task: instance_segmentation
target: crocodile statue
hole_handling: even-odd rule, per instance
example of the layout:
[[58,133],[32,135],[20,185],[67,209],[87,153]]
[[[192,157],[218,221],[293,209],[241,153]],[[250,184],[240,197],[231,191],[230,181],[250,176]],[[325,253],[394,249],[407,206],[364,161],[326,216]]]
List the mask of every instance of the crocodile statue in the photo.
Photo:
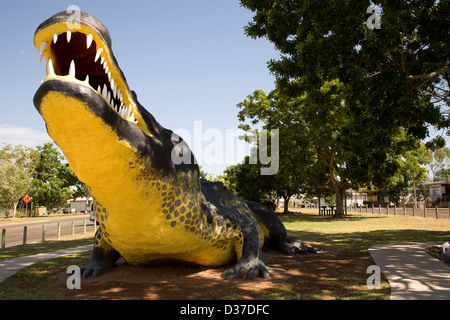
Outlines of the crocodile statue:
[[[91,195],[95,198],[94,210],[99,226],[95,236],[95,243],[90,263],[82,268],[82,277],[97,276],[113,267],[120,256],[129,264],[145,265],[157,261],[178,261],[207,266],[230,266],[222,275],[224,279],[266,277],[270,275],[262,257],[262,244],[267,245],[286,254],[316,252],[300,240],[287,236],[285,228],[274,212],[258,203],[245,201],[228,190],[222,184],[200,179],[199,168],[191,151],[181,138],[174,139],[173,132],[161,126],[139,102],[135,93],[129,89],[126,79],[113,54],[109,32],[101,22],[91,15],[81,11],[76,22],[70,13],[62,12],[51,17],[38,26],[34,36],[34,43],[39,52],[39,61],[45,58],[47,75],[34,96],[34,105],[45,121],[47,132],[63,152],[70,166],[79,179],[91,188]],[[175,163],[172,159],[173,151],[190,161]]]

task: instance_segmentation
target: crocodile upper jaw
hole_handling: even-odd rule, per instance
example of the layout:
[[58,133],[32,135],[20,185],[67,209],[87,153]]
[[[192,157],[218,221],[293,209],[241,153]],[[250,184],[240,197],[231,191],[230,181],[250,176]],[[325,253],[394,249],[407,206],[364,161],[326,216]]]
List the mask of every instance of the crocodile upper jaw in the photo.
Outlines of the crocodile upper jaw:
[[[45,59],[47,75],[42,84],[49,80],[59,80],[63,83],[72,82],[82,86],[87,86],[97,95],[103,98],[107,105],[118,116],[137,125],[146,135],[152,135],[142,116],[137,103],[112,52],[110,36],[108,31],[101,22],[89,14],[82,12],[79,24],[75,25],[66,12],[61,12],[48,19],[39,26],[35,32],[34,43],[39,52],[39,61]],[[38,103],[37,107],[38,111],[40,107]]]
[[[137,101],[137,97],[129,88],[125,78],[113,54],[109,32],[101,22],[87,13],[81,12],[78,24],[74,25],[71,16],[65,12],[61,12],[44,21],[35,32],[34,43],[39,52],[39,60],[45,60],[47,74],[34,97],[34,104],[45,120],[49,134],[62,150],[76,175],[86,177],[82,182],[97,181],[93,174],[92,163],[96,163],[99,169],[107,168],[110,172],[118,169],[104,155],[119,157],[123,154],[125,165],[123,170],[127,171],[126,166],[135,161],[143,161],[147,164],[145,170],[158,171],[160,176],[173,179],[180,173],[198,173],[198,167],[188,146],[182,149],[193,158],[189,164],[175,164],[170,157],[174,146],[182,140],[173,141],[172,131],[162,127],[146,109]],[[95,155],[85,150],[93,150],[94,145],[96,149]],[[117,151],[116,156],[110,151]]]

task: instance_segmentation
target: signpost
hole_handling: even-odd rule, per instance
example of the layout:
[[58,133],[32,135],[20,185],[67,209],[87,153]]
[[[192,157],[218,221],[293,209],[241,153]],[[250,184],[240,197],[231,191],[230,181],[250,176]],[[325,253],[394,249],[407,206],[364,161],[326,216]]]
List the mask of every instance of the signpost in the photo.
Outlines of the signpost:
[[23,200],[26,204],[26,217],[28,217],[27,214],[28,204],[31,200],[32,198],[27,194],[23,199]]

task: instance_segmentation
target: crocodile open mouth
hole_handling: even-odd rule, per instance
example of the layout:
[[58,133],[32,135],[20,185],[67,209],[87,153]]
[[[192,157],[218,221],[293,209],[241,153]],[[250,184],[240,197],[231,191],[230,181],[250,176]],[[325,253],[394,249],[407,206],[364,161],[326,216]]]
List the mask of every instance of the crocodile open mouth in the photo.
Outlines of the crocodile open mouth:
[[44,57],[46,64],[47,77],[42,82],[56,78],[67,81],[76,82],[80,85],[89,86],[105,99],[108,105],[124,119],[137,124],[141,120],[123,75],[117,64],[105,39],[93,29],[85,25],[80,25],[75,29],[70,30],[67,21],[50,25],[37,31],[34,41],[36,47],[39,51],[39,63]]

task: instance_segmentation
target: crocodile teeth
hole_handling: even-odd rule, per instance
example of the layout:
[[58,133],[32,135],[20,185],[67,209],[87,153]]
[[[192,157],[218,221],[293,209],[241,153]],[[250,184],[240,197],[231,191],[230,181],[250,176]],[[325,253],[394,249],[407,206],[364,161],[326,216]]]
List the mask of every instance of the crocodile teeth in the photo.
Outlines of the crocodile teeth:
[[47,67],[48,74],[52,74],[55,73],[54,70],[53,64],[51,59],[49,59]]
[[94,61],[95,62],[97,62],[101,54],[101,49],[99,49],[98,51],[97,49],[96,55]]
[[93,39],[92,33],[91,35],[90,33],[87,37],[86,41],[87,49],[89,49],[92,43]]
[[[118,87],[122,84],[120,81],[120,73],[118,78],[114,76],[118,73],[114,66],[114,63],[109,60],[108,52],[103,55],[105,48],[101,48],[97,45],[95,56],[92,50],[86,53],[95,61],[92,63],[100,63],[104,72],[104,76],[90,74],[86,74],[91,70],[87,67],[82,68],[80,62],[74,57],[70,60],[68,75],[84,83],[85,85],[93,87],[98,86],[96,92],[103,97],[112,109],[120,115],[123,119],[137,124],[136,116],[126,94],[124,100],[124,95]],[[54,31],[53,35],[50,34],[46,40],[41,42],[39,48],[39,64],[44,57],[46,61],[47,75],[56,76],[55,67],[58,73],[57,76],[65,76],[61,74],[61,69],[67,70],[67,65],[63,66],[59,64],[55,65],[55,62],[68,61],[64,59],[60,59],[58,51],[54,52],[55,48],[60,48],[60,46],[67,46],[68,53],[72,47],[78,45],[79,35],[68,30],[60,34]],[[91,48],[94,42],[94,38],[93,34],[86,34],[85,41],[86,51]],[[60,35],[62,38],[65,33],[68,44],[58,42]],[[78,79],[76,66],[77,62],[79,64]],[[45,78],[41,83],[46,82]]]
[[102,92],[102,96],[105,98],[107,98],[107,92],[108,92],[106,84],[105,86],[104,84]]
[[[113,86],[113,97],[116,98],[117,96],[117,90],[116,86]],[[113,81],[112,79],[111,81]]]
[[76,72],[74,60],[72,60],[70,66],[69,71],[69,75],[73,76],[74,78],[76,73]]
[[39,63],[41,63],[45,48],[46,48],[47,44],[47,42],[46,41],[42,41],[40,46],[39,55]]

